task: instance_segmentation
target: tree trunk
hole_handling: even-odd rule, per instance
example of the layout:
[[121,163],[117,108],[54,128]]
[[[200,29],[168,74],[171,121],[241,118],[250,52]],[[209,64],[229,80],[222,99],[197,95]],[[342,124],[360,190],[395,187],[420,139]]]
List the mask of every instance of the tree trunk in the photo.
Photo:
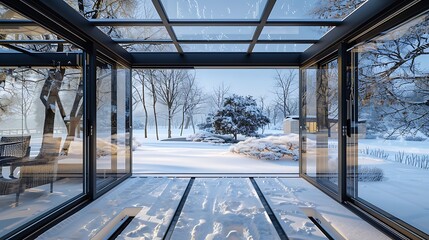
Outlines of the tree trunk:
[[193,116],[191,114],[190,118],[192,125],[194,135],[195,133],[195,125],[193,120]]
[[235,141],[237,141],[237,134],[235,134],[237,133],[233,134]]
[[144,130],[145,138],[149,137],[148,136],[148,132],[147,128],[148,122],[148,114],[145,102],[145,90],[144,92],[145,86],[143,81],[142,84],[142,102],[145,115],[145,123]]
[[52,153],[52,147],[55,141],[53,137],[56,107],[56,103],[59,99],[58,93],[61,87],[64,74],[64,69],[58,72],[55,70],[49,70],[48,76],[45,82],[41,92],[40,98],[45,106],[45,116],[43,130],[43,135],[41,148],[39,153],[37,159],[46,158],[44,157]]
[[189,127],[189,125],[191,121],[191,117],[189,113],[186,118],[185,127],[183,128],[188,129]]
[[171,107],[169,105],[168,110],[168,138],[171,138],[171,132],[172,118],[171,114],[172,115],[171,111]]
[[25,129],[27,134],[31,134],[30,133],[28,126],[28,123],[27,118],[28,120],[27,114],[24,114],[24,121]]
[[[158,125],[156,109],[156,97],[155,84],[153,79],[151,79],[151,87],[153,102],[153,108],[154,118],[156,133],[156,139],[159,140]],[[153,77],[151,72],[151,78]]]
[[182,136],[184,127],[185,115],[185,105],[182,110],[182,115],[181,126],[180,124],[181,128],[180,136]]

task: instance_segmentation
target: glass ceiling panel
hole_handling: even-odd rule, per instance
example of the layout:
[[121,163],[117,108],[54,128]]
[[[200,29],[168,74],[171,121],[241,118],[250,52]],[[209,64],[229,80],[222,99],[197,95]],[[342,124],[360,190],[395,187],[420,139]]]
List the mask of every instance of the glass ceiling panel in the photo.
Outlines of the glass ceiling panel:
[[105,33],[112,38],[127,39],[131,39],[154,40],[171,40],[168,33],[164,27],[148,27],[144,26],[126,27],[110,27],[100,26],[99,28]]
[[58,51],[58,44],[12,44],[10,45],[15,46],[22,49],[28,50],[32,52],[74,52],[79,51],[81,50],[68,43],[66,44],[62,44],[62,51]]
[[[150,0],[121,0],[95,1],[94,0],[88,1],[83,1],[83,8],[79,10],[78,0],[63,0],[68,4],[85,17],[87,18],[98,19],[110,18],[119,19],[155,19],[159,20],[160,18],[155,8]],[[102,4],[98,7],[95,7],[98,3]],[[94,9],[99,9],[98,11],[94,11]]]
[[353,11],[362,5],[367,0],[346,0],[342,1],[300,0],[277,0],[271,13],[268,20],[296,19],[343,19]]
[[267,26],[263,28],[263,30],[259,38],[261,40],[307,40],[320,39],[326,32],[330,30],[330,27],[306,26],[285,26],[281,27],[273,26]]
[[217,26],[209,27],[195,27],[181,26],[172,27],[178,39],[179,40],[251,40],[255,31],[255,27],[251,26],[245,27]]
[[181,46],[184,52],[246,52],[249,46],[248,44],[181,44]]
[[256,44],[253,50],[253,52],[303,52],[313,44]]
[[200,19],[225,20],[259,20],[266,4],[267,0],[194,0],[190,1],[180,0],[160,0],[163,6],[170,21],[171,20],[196,20]]
[[177,52],[177,51],[176,47],[172,44],[120,44],[124,49],[130,52]]

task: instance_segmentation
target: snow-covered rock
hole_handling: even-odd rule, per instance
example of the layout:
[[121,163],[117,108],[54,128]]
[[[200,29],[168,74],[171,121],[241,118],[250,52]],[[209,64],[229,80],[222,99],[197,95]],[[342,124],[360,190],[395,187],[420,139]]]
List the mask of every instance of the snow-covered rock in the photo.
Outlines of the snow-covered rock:
[[278,160],[287,156],[292,158],[293,160],[297,161],[299,157],[299,134],[289,134],[287,135],[275,136],[271,136],[259,139],[255,138],[249,138],[246,140],[235,145],[230,147],[230,151],[236,153],[242,154],[253,157],[258,159],[271,160]]

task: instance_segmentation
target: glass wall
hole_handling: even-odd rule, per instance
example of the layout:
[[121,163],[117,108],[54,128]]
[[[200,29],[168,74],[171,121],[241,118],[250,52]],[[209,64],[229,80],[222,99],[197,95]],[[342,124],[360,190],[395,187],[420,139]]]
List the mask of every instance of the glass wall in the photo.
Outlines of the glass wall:
[[428,205],[429,193],[429,97],[429,54],[429,13],[427,12],[364,43],[357,45],[351,50],[352,58],[352,91],[349,97],[352,101],[353,105],[350,111],[353,120],[352,125],[356,129],[348,140],[349,153],[348,160],[348,171],[355,181],[348,181],[348,194],[353,197],[390,217],[392,220],[407,223],[427,234],[429,233],[429,209]]
[[31,221],[44,215],[64,203],[84,193],[83,174],[83,118],[83,79],[81,69],[60,67],[50,68],[26,68],[0,68],[0,75],[0,200],[0,238]]
[[335,192],[338,192],[338,66],[337,59],[317,67],[307,68],[302,70],[302,102],[301,115],[302,119],[301,124],[303,145],[302,146],[302,159],[303,173],[329,188]]
[[96,152],[97,190],[100,190],[130,172],[130,109],[130,92],[131,70],[120,66],[117,67],[111,64],[99,61],[97,65],[96,95],[97,117],[97,143]]

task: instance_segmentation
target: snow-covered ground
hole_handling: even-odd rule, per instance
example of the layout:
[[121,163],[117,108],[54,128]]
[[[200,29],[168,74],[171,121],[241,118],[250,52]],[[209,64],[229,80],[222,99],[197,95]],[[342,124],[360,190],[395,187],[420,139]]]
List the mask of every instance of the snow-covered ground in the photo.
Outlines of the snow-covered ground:
[[[138,178],[134,177],[127,180],[78,212],[55,226],[41,235],[38,239],[88,239],[94,236],[105,226],[125,209],[131,207],[142,209],[122,232],[118,239],[162,239],[164,235],[187,185],[190,178]],[[172,239],[280,239],[260,200],[248,178],[196,178],[187,198],[175,228],[172,233]],[[312,208],[331,224],[345,239],[357,239],[361,240],[370,239],[388,239],[383,234],[302,179],[296,178],[261,178],[255,179],[280,222],[281,226],[291,239],[326,239],[323,235],[308,218],[303,208]]]
[[248,178],[225,178],[221,179],[213,178],[197,178],[194,183],[182,211],[171,238],[179,240],[188,239],[280,239],[254,189]]
[[[134,130],[133,137],[142,144],[133,153],[133,173],[220,173],[272,173],[276,174],[293,173],[299,173],[298,161],[286,158],[274,161],[269,160],[257,159],[242,155],[230,152],[231,144],[220,144],[200,142],[183,141],[157,141],[153,134],[153,129],[151,129],[149,137],[145,139],[142,130]],[[166,136],[165,129],[160,129],[160,138],[165,140]],[[178,130],[174,128],[173,138],[181,137]],[[182,139],[193,133],[189,130],[183,134]]]
[[117,239],[162,239],[172,218],[181,198],[188,183],[189,179],[167,178],[131,178],[118,186],[70,217],[61,222],[51,229],[39,236],[38,239],[90,239],[111,220],[122,211],[126,208],[133,207],[141,207],[142,209]]
[[396,162],[394,155],[400,151],[409,154],[429,155],[429,141],[416,142],[396,140],[370,139],[359,139],[359,149],[380,149],[389,155],[387,159],[383,159],[359,153],[359,165],[374,166],[383,170],[384,174],[383,180],[378,182],[359,182],[358,193],[358,197],[372,204],[429,234],[429,206],[428,202],[429,196],[429,169],[424,169]]

